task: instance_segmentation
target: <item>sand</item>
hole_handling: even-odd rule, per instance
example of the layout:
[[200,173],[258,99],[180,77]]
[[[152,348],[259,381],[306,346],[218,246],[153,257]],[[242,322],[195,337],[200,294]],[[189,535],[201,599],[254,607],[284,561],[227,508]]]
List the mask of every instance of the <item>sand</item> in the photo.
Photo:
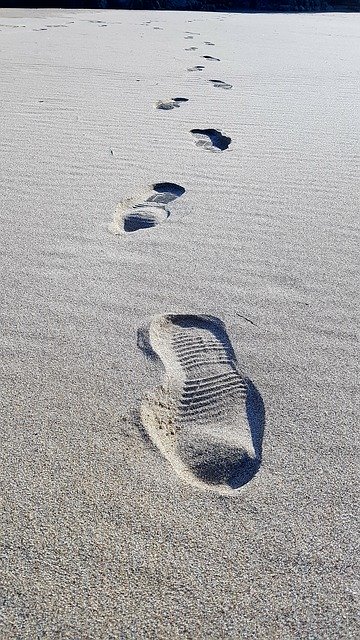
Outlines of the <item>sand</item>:
[[[357,563],[358,436],[356,429],[356,390],[359,168],[359,14],[283,15],[1,9],[0,14],[0,111],[2,307],[1,316],[1,477],[2,611],[0,636],[6,640],[61,639],[327,639],[359,637]],[[168,361],[149,356],[144,340],[153,322],[172,314],[212,317],[222,322],[241,373],[262,400],[264,420],[259,467],[247,483],[227,494],[199,485],[182,475],[151,438],[141,411],[145,399],[158,393]],[[152,205],[153,186],[163,183],[176,185],[176,197]],[[147,219],[147,228],[131,229],[135,205],[140,223]],[[171,106],[178,97],[177,108],[157,109],[159,101]]]

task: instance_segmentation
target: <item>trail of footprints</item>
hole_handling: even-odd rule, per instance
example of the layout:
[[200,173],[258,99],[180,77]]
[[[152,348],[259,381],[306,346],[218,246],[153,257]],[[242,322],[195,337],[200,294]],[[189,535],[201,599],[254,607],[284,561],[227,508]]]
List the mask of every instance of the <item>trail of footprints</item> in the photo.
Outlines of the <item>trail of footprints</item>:
[[[148,331],[143,332],[140,346],[162,360],[165,371],[162,383],[157,389],[146,395],[141,404],[141,418],[150,438],[180,477],[198,488],[214,490],[222,494],[231,494],[251,480],[260,466],[263,415],[258,397],[250,393],[251,384],[240,373],[236,358],[224,325],[220,319],[207,315],[165,314],[153,318]],[[118,203],[111,229],[114,234],[127,234],[149,229],[168,220],[172,213],[168,205],[186,192],[182,186],[167,181],[151,185],[141,194]],[[210,128],[194,128],[190,130],[196,146],[206,151],[222,152],[229,148],[232,139],[218,130]],[[156,102],[155,108],[162,111],[171,111],[189,99],[178,97]],[[232,85],[216,78],[209,81],[214,88],[230,90]],[[188,72],[202,72],[205,68],[203,64],[187,68]],[[202,58],[211,63],[221,59],[204,54]],[[195,32],[186,32],[185,39],[193,39]],[[198,47],[190,46],[186,51],[195,51]],[[215,46],[211,41],[205,41],[204,45]]]

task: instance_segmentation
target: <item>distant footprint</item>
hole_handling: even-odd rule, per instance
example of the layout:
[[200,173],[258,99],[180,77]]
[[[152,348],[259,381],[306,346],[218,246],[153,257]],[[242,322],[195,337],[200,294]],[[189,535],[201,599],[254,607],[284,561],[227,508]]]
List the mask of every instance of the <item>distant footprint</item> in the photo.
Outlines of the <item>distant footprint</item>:
[[151,323],[149,332],[150,352],[154,351],[162,360],[165,370],[162,386],[143,400],[141,407],[141,419],[152,440],[180,476],[195,486],[224,493],[230,493],[248,482],[255,474],[260,466],[263,419],[263,406],[250,383],[240,374],[234,352],[223,323],[215,317],[203,315],[183,315],[168,314],[155,317]]
[[214,87],[221,88],[227,90],[231,89],[232,87],[232,85],[228,83],[224,82],[220,80],[211,79],[208,81],[212,83]]
[[113,233],[118,234],[136,231],[153,227],[165,221],[170,216],[170,212],[166,205],[181,196],[185,192],[184,188],[177,184],[164,182],[151,185],[146,193],[139,197],[127,199],[118,204],[113,222],[109,228]]
[[203,70],[205,67],[201,65],[197,65],[193,67],[187,69],[187,71],[192,72],[199,71],[203,71]]
[[207,45],[211,46],[215,46],[214,43],[213,43],[209,41],[205,41],[204,44]]
[[212,56],[206,55],[201,56],[207,60],[214,61],[220,61],[220,59]]
[[193,36],[189,35],[187,36],[185,36],[184,39],[193,39]]
[[186,51],[194,51],[198,49],[198,47],[192,46],[193,47],[185,48]]
[[163,101],[161,100],[157,101],[155,105],[156,109],[165,110],[170,110],[175,108],[176,107],[180,107],[181,102],[187,102],[188,100],[187,98],[179,97],[175,98],[173,98],[167,101]]
[[196,146],[212,151],[221,151],[226,150],[229,146],[231,142],[231,138],[222,134],[220,131],[213,129],[192,129],[191,133],[194,137]]

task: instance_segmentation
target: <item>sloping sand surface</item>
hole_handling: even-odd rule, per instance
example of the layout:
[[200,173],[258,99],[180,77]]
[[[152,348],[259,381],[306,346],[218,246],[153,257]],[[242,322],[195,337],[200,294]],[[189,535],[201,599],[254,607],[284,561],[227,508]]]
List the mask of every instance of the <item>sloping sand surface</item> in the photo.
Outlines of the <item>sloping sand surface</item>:
[[[0,634],[5,640],[73,639],[334,639],[358,637],[357,612],[356,520],[359,461],[356,401],[359,166],[359,14],[263,15],[160,12],[4,10],[0,10],[0,115],[2,308],[1,313],[1,461],[2,628]],[[146,335],[153,318],[168,314],[203,315],[220,320],[242,373],[259,396],[265,413],[258,471],[240,488],[227,495],[186,482],[154,443],[139,415],[142,402],[164,381],[164,364],[147,349]],[[215,386],[195,398],[200,410]],[[178,97],[177,108],[156,109],[159,101],[172,104]],[[196,322],[198,340],[207,341],[205,329]],[[210,377],[231,375],[210,368]]]

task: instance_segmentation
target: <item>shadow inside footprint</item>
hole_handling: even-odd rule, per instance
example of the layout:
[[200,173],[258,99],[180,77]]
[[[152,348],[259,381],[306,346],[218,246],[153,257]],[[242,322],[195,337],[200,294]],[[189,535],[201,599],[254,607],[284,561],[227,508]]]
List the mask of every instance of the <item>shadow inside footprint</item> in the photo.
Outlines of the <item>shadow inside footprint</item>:
[[166,182],[162,183],[157,183],[153,185],[153,190],[156,193],[148,198],[148,202],[155,202],[163,204],[166,204],[176,199],[185,193],[185,189],[181,186],[174,183],[169,183]]
[[153,227],[157,224],[160,220],[156,218],[156,212],[147,210],[147,212],[143,207],[138,215],[134,211],[131,216],[127,216],[124,220],[124,232],[132,232]]
[[196,139],[195,146],[201,147],[207,150],[218,150],[222,151],[226,150],[229,146],[231,142],[231,138],[222,134],[220,131],[213,129],[192,129],[191,133]]
[[215,61],[220,61],[220,59],[212,56],[207,55],[203,55],[202,57],[208,60]]
[[137,331],[137,347],[140,349],[147,360],[157,360],[158,358],[157,353],[152,349],[150,338],[149,331],[148,327],[140,327]]
[[[248,483],[254,476],[260,467],[260,461],[249,456],[246,451],[239,450],[239,448],[217,443],[209,443],[205,440],[200,439],[196,442],[196,446],[191,452],[191,456],[189,459],[189,451],[186,451],[189,467],[194,475],[204,482],[210,485],[226,485],[234,489],[238,489]],[[185,450],[182,455],[185,457]]]
[[265,420],[265,409],[262,397],[257,389],[250,379],[246,378],[247,389],[246,408],[247,416],[251,432],[255,453],[258,460],[262,460],[262,444],[264,432]]

